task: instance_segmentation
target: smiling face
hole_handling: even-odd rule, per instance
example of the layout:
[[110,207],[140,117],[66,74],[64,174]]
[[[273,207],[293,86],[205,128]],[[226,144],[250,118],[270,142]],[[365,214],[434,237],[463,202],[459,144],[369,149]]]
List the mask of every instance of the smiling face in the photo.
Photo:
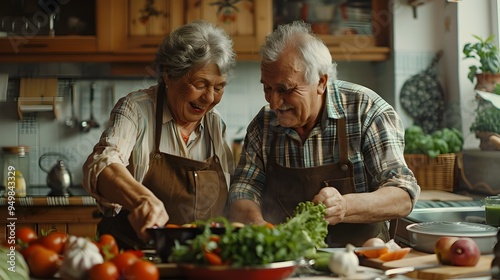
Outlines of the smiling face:
[[174,119],[179,125],[183,126],[191,124],[196,125],[208,111],[210,111],[215,105],[219,103],[222,97],[226,83],[226,77],[221,75],[216,65],[212,64],[197,68],[192,70],[178,80],[169,80],[166,76],[164,78],[168,87],[166,96],[168,106]]
[[318,83],[308,84],[304,77],[304,67],[300,59],[290,51],[285,51],[276,62],[261,64],[261,81],[263,85],[266,100],[270,103],[270,108],[276,112],[280,126],[295,128],[301,135],[301,131],[308,131],[313,128],[323,107],[323,95],[326,87],[327,75],[321,76]]

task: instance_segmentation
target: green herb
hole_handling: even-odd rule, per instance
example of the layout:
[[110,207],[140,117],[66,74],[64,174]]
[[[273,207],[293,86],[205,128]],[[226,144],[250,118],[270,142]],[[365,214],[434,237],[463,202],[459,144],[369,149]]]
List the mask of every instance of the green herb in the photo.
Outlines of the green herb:
[[407,154],[425,154],[432,158],[436,157],[440,154],[453,153],[457,153],[462,150],[463,142],[463,135],[459,130],[452,128],[445,128],[436,131],[431,134],[426,134],[421,127],[414,125],[409,127],[405,131],[405,148],[404,152]]
[[500,55],[497,46],[493,42],[494,36],[492,35],[485,39],[475,35],[473,36],[480,42],[474,43],[468,43],[464,45],[463,52],[465,56],[465,59],[469,58],[473,58],[479,62],[479,68],[476,64],[469,67],[468,79],[473,83],[477,73],[500,73]]
[[323,203],[315,204],[311,202],[301,202],[297,207],[294,215],[284,223],[275,226],[263,225],[247,225],[242,228],[234,228],[227,222],[223,222],[227,226],[225,233],[221,235],[217,244],[213,244],[213,235],[210,230],[210,222],[206,223],[204,232],[183,245],[176,243],[170,258],[170,262],[183,262],[201,264],[208,264],[205,254],[208,251],[217,251],[223,262],[236,267],[267,264],[274,262],[293,260],[297,260],[312,252],[317,248],[326,246],[324,240],[328,232],[327,228],[328,224],[324,218],[326,207]]
[[487,132],[500,133],[500,110],[495,107],[491,106],[486,106],[482,107],[478,107],[476,111],[476,117],[470,128],[470,132],[482,131]]

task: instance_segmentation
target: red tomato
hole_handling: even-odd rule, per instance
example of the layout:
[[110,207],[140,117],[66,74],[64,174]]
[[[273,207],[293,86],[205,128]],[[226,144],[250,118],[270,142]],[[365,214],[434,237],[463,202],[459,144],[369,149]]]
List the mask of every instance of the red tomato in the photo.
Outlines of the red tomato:
[[218,266],[223,264],[222,258],[220,256],[213,252],[206,252],[205,251],[204,256],[207,262],[211,265]]
[[131,253],[135,255],[139,258],[142,258],[144,256],[144,252],[140,250],[137,250],[129,249],[124,252],[128,252]]
[[102,255],[106,258],[108,252],[111,256],[109,257],[113,257],[119,254],[119,248],[117,244],[116,240],[112,235],[108,234],[104,234],[99,237],[99,246],[98,246]]
[[104,261],[103,263],[92,266],[88,272],[88,279],[91,280],[100,280],[105,279],[114,280],[118,280],[120,276],[118,269],[114,263],[110,261]]
[[22,243],[21,244],[21,245],[25,245],[38,238],[36,231],[33,228],[29,227],[21,227],[16,230],[16,242]]
[[33,251],[34,252],[37,248],[46,248],[39,244],[30,244],[29,246],[22,250],[21,249],[21,253],[26,261],[30,258],[29,257]]
[[131,265],[135,262],[139,260],[140,260],[134,253],[130,252],[124,252],[117,255],[113,258],[110,261],[114,263],[117,267],[119,272],[123,273],[126,268]]
[[143,260],[139,260],[134,263],[126,268],[124,272],[124,279],[156,280],[160,279],[160,275],[158,267],[150,261]]
[[51,250],[47,249],[43,247],[38,247],[32,251],[28,258],[27,262],[31,275],[36,278],[40,278],[44,279],[49,278],[53,278],[55,274],[60,268],[61,262],[57,253]]
[[39,244],[40,244],[46,248],[55,252],[58,254],[62,254],[63,252],[64,246],[67,240],[67,236],[65,233],[52,231],[53,232],[49,232],[46,236],[39,238]]

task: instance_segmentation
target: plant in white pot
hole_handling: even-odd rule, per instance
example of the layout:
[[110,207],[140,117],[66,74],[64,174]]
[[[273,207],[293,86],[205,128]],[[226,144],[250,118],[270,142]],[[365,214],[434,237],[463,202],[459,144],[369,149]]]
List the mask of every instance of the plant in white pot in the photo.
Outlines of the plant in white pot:
[[480,65],[471,65],[469,68],[468,78],[472,83],[476,79],[477,81],[475,89],[489,92],[494,92],[495,85],[500,83],[500,54],[497,46],[493,42],[494,36],[492,35],[485,39],[476,35],[472,36],[478,40],[474,43],[467,43],[464,45],[463,52],[465,56],[465,59],[475,59]]

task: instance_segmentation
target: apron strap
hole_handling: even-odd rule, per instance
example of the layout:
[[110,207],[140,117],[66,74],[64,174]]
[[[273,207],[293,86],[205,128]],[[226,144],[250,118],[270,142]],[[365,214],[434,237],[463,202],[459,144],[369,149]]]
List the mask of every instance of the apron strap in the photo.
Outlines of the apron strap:
[[156,113],[155,130],[155,153],[159,153],[160,149],[159,148],[161,137],[162,126],[163,116],[163,105],[166,92],[166,85],[164,81],[162,81],[159,85],[159,87],[157,91],[157,99],[156,110],[155,115]]
[[339,145],[339,151],[340,163],[341,163],[343,169],[343,166],[347,166],[348,161],[349,163],[348,156],[347,134],[346,119],[347,118],[340,118],[342,119],[338,119],[337,128],[337,137]]

